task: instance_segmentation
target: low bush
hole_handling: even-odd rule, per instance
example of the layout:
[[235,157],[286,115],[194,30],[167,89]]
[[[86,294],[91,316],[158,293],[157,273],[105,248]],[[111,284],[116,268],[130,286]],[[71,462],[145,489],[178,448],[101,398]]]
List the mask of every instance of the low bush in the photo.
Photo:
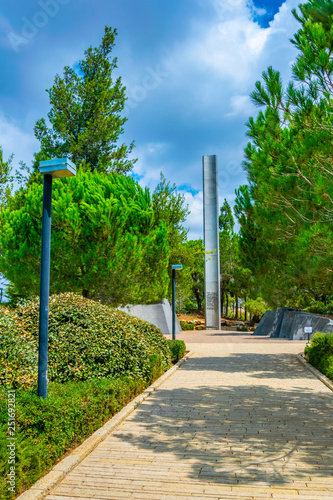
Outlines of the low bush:
[[184,341],[178,340],[168,340],[169,347],[171,354],[171,360],[173,364],[177,363],[184,355],[186,350],[186,346]]
[[333,333],[326,333],[316,332],[311,340],[311,344],[305,347],[305,354],[309,363],[333,381]]
[[245,325],[237,325],[237,326],[236,330],[242,332],[247,332],[249,331],[247,326]]
[[[49,328],[48,396],[46,400],[38,397],[36,389],[37,373],[39,300],[26,301],[13,309],[1,308],[0,318],[0,499],[10,499],[29,487],[61,458],[65,452],[78,445],[165,371],[171,364],[169,343],[157,327],[109,307],[73,294],[64,294],[50,297]],[[15,390],[15,491],[9,491],[8,438],[11,434],[8,425],[8,389]]]
[[180,323],[181,328],[183,331],[190,330],[194,330],[196,325],[195,323],[186,322],[181,320]]
[[128,402],[144,390],[149,383],[143,380],[134,380],[123,377],[118,379],[104,378],[81,382],[76,381],[63,384],[53,382],[48,385],[48,396],[46,400],[37,396],[36,390],[32,388],[28,390],[22,388],[15,391],[15,492],[9,491],[7,481],[9,470],[8,427],[7,423],[8,417],[7,403],[8,395],[6,388],[0,387],[0,499],[7,499],[14,498],[16,494],[28,488],[42,476],[69,449],[74,448],[101,426]]
[[[151,376],[150,356],[156,354],[160,356],[162,370],[165,371],[170,365],[170,353],[167,341],[159,329],[149,323],[112,308],[71,293],[50,296],[49,321],[49,345],[48,380],[58,382],[83,381],[95,378],[126,376],[150,380]],[[13,311],[8,309],[0,316],[0,384],[15,388],[24,387],[32,387],[37,382],[39,300],[30,300],[20,305]]]
[[149,363],[150,371],[149,382],[151,383],[158,378],[164,373],[164,371],[162,363],[162,359],[160,355],[158,354],[153,354],[150,356]]
[[182,305],[181,309],[181,313],[184,314],[191,314],[194,312],[192,311],[197,311],[197,305],[196,301],[187,298]]
[[320,301],[316,301],[311,304],[311,305],[304,309],[304,311],[315,314],[329,314],[332,310],[332,303],[328,304],[323,303],[325,302]]

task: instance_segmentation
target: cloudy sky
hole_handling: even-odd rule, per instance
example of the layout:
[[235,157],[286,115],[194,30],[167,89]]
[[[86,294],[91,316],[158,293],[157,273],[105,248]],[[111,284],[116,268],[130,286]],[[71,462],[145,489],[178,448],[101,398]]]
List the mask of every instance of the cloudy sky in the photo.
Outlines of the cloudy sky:
[[290,66],[297,53],[289,40],[298,29],[298,24],[290,12],[301,2],[297,0],[134,0],[18,0],[14,2],[2,2],[0,13],[1,90],[0,95],[0,145],[3,149],[5,158],[14,153],[14,167],[22,160],[30,165],[39,144],[34,137],[33,128],[37,119],[47,116],[50,108],[46,89],[51,88],[56,73],[62,74],[64,65],[72,66],[81,59],[86,48],[100,44],[105,25],[117,28],[118,32],[114,54],[118,59],[118,72],[127,88],[127,96],[125,132],[121,139],[129,143],[134,139],[136,144],[133,156],[139,158],[132,173],[142,185],[154,189],[161,173],[185,195],[192,214],[188,217],[189,238],[202,237],[202,155],[218,155],[220,205],[225,197],[232,204],[235,197],[235,189],[247,181],[241,166],[244,147],[247,143],[245,121],[258,112],[251,104],[248,96],[262,72],[270,65],[281,71],[285,82],[290,78]]

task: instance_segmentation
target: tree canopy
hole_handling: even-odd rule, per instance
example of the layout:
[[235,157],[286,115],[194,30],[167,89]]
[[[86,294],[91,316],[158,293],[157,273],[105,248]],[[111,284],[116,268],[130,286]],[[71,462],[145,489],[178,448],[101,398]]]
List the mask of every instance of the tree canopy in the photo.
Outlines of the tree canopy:
[[11,183],[12,179],[10,175],[11,171],[11,166],[12,156],[6,161],[4,160],[3,155],[3,151],[0,146],[0,210],[2,210],[5,204],[10,193]]
[[[51,256],[51,294],[66,291],[80,292],[84,296],[115,305],[119,304],[156,302],[166,296],[168,284],[167,268],[169,256],[169,249],[166,226],[161,222],[156,224],[154,213],[148,189],[144,190],[131,178],[114,173],[109,175],[81,171],[75,176],[54,183],[53,201]],[[42,205],[42,186],[34,183],[27,189],[24,206],[14,198],[10,200],[8,206],[0,215],[0,223],[3,229],[0,234],[0,271],[13,285],[12,293],[22,296],[39,295],[40,241]]]
[[124,144],[118,144],[119,137],[123,132],[123,126],[127,119],[122,115],[126,99],[125,90],[120,77],[113,79],[112,73],[117,67],[117,58],[111,59],[111,54],[114,47],[117,30],[106,26],[105,31],[101,44],[96,48],[90,47],[85,52],[85,57],[73,68],[66,66],[62,77],[56,74],[53,86],[48,91],[51,107],[48,117],[51,126],[49,129],[44,118],[38,120],[34,129],[36,138],[40,141],[41,150],[36,154],[36,166],[40,160],[68,156],[79,168],[83,164],[91,170],[96,169],[100,172],[110,172],[125,173],[131,170],[135,161],[128,158],[134,146],[133,142],[128,146]]
[[236,203],[238,219],[241,225],[241,244],[242,254],[248,266],[260,277],[263,296],[271,305],[301,305],[312,297],[331,295],[333,280],[332,266],[333,248],[332,226],[333,218],[333,57],[332,2],[324,0],[312,0],[300,6],[300,13],[293,11],[301,26],[291,42],[300,50],[293,67],[293,80],[284,88],[279,72],[270,67],[262,74],[262,81],[257,82],[251,96],[252,102],[262,109],[255,120],[251,117],[247,124],[250,141],[246,148],[244,165],[249,181],[248,191],[244,187],[239,190]]

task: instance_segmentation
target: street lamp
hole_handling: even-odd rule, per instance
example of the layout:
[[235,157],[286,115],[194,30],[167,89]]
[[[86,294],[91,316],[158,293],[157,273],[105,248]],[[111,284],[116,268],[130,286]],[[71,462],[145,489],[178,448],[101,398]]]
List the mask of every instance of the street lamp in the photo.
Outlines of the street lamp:
[[39,172],[44,175],[43,190],[43,204],[42,227],[41,261],[40,282],[40,299],[39,322],[39,342],[38,365],[38,395],[46,400],[47,394],[47,375],[48,353],[48,327],[49,305],[50,260],[51,236],[51,217],[52,195],[52,179],[73,176],[76,174],[76,168],[74,164],[69,162],[67,158],[42,161],[39,164]]
[[183,265],[179,264],[175,264],[177,265],[172,265],[172,339],[175,340],[175,334],[176,314],[175,295],[175,271],[177,270],[181,270]]

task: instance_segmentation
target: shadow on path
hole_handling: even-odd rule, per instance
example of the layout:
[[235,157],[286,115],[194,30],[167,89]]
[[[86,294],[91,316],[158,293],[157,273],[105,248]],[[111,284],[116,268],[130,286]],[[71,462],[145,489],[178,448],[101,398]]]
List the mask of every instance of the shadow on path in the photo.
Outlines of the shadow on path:
[[[170,387],[176,380],[176,374],[138,408],[129,421],[132,431],[126,432],[126,425],[114,433],[118,441],[131,443],[134,448],[144,450],[156,456],[166,455],[165,462],[166,471],[169,463],[171,453],[178,468],[189,467],[187,477],[199,481],[218,483],[245,484],[255,483],[285,485],[294,481],[307,481],[312,477],[320,479],[324,477],[333,479],[333,457],[332,393],[325,389],[321,390],[310,388],[313,378],[296,360],[287,355],[242,354],[238,353],[224,357],[191,358],[178,373],[177,388]],[[182,385],[182,371],[187,372]]]

